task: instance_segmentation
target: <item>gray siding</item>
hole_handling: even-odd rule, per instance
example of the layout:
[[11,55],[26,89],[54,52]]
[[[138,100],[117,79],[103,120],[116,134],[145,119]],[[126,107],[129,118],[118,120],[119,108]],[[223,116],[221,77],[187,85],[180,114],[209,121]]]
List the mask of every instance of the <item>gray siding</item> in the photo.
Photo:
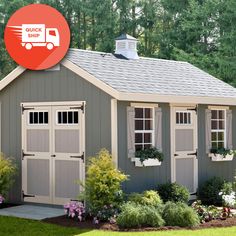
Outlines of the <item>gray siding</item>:
[[1,135],[2,139],[2,151],[7,155],[15,158],[19,169],[17,178],[10,194],[10,201],[20,201],[21,193],[21,117],[20,102],[42,102],[65,101],[86,101],[86,155],[89,156],[93,155],[98,152],[100,148],[104,147],[110,150],[111,146],[111,136],[110,132],[111,122],[110,118],[111,110],[110,96],[105,93],[93,85],[89,83],[64,67],[62,65],[60,71],[26,71],[4,89],[0,94],[0,98],[2,110],[2,118],[1,123],[2,131]]
[[141,168],[139,167],[135,167],[134,163],[128,158],[127,153],[127,118],[126,109],[130,104],[127,102],[118,102],[118,165],[120,169],[129,175],[129,180],[124,183],[123,186],[124,191],[128,193],[131,192],[140,192],[144,190],[151,189],[155,189],[158,184],[166,182],[171,179],[170,166],[170,109],[169,105],[165,104],[158,104],[162,109],[162,144],[164,156],[164,160],[161,166],[155,167],[145,167]]
[[[199,182],[199,186],[205,181],[210,178],[214,176],[217,176],[222,177],[229,181],[232,181],[235,174],[236,166],[236,158],[233,159],[233,161],[213,162],[211,160],[206,153],[205,136],[205,110],[209,106],[203,105],[199,105],[198,116],[198,154],[199,152],[198,158],[199,162],[198,167]],[[233,114],[233,149],[236,149],[236,107],[230,107],[231,110],[232,108]]]

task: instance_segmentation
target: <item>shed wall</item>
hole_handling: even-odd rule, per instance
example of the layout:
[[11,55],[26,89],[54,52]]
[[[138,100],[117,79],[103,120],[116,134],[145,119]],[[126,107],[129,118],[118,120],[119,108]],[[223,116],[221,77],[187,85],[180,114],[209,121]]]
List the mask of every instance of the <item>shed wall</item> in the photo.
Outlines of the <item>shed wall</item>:
[[[215,162],[211,161],[211,160],[206,153],[205,128],[205,110],[209,106],[205,105],[199,105],[198,108],[198,161],[199,159],[198,164],[199,186],[205,181],[210,178],[214,176],[218,176],[224,178],[229,181],[233,181],[234,176],[236,173],[236,158],[233,159],[233,161],[229,161]],[[236,149],[236,107],[234,106],[229,108],[233,111],[233,125],[232,129],[233,137],[233,149]]]
[[134,163],[128,158],[127,153],[127,107],[131,104],[128,102],[118,102],[118,161],[118,165],[121,170],[125,172],[129,176],[129,180],[123,184],[123,188],[126,193],[135,192],[141,192],[145,190],[151,189],[155,189],[158,184],[167,182],[171,179],[170,158],[170,108],[168,104],[158,104],[162,109],[162,145],[164,157],[164,161],[162,162],[161,166],[149,167],[135,167]]
[[20,102],[44,102],[67,101],[86,101],[86,112],[85,116],[86,134],[86,157],[96,154],[103,146],[109,150],[111,149],[111,133],[110,129],[111,125],[111,97],[90,83],[81,78],[66,68],[62,66],[61,67],[60,71],[26,71],[1,91],[0,95],[1,107],[1,143],[2,151],[8,156],[15,157],[18,168],[18,174],[9,196],[11,201],[21,201],[21,116]]

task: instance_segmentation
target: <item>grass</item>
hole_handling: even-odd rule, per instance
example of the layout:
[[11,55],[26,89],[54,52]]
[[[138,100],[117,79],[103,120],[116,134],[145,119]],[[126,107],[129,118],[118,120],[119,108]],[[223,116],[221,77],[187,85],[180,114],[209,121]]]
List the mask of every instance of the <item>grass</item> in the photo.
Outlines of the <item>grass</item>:
[[190,231],[191,230],[185,230],[152,232],[111,232],[95,230],[82,230],[75,228],[67,228],[45,223],[38,221],[29,220],[10,217],[0,216],[0,236],[7,236],[11,235],[24,236],[74,236],[78,235],[85,236],[137,236],[135,235],[142,236],[190,236],[188,235],[195,236],[221,236],[236,235],[236,227],[207,229]]

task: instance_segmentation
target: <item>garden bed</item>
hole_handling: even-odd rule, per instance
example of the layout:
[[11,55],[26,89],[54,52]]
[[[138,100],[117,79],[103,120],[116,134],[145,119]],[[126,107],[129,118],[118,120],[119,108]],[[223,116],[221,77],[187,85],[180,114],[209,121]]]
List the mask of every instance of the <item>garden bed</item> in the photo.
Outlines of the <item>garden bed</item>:
[[80,229],[98,229],[102,230],[119,231],[156,231],[171,230],[192,229],[190,230],[197,229],[211,228],[218,227],[225,227],[236,226],[236,217],[226,218],[228,219],[222,220],[213,220],[209,222],[203,223],[196,227],[187,227],[169,226],[165,226],[156,228],[150,227],[143,228],[127,229],[121,229],[116,225],[118,224],[102,223],[96,224],[96,225],[92,223],[92,219],[86,220],[88,221],[79,222],[74,219],[71,219],[64,215],[65,216],[62,216],[51,218],[44,219],[43,222],[45,222],[62,226],[69,227],[76,227]]

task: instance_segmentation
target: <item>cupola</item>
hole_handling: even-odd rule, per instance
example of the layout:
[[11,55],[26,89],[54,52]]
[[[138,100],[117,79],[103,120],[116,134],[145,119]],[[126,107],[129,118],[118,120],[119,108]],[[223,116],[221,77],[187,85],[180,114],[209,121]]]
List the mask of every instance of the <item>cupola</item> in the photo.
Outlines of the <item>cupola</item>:
[[115,39],[116,43],[116,45],[115,54],[119,54],[124,56],[125,57],[129,59],[139,59],[139,57],[137,53],[137,44],[138,40],[135,38],[127,34],[123,34],[121,35]]

